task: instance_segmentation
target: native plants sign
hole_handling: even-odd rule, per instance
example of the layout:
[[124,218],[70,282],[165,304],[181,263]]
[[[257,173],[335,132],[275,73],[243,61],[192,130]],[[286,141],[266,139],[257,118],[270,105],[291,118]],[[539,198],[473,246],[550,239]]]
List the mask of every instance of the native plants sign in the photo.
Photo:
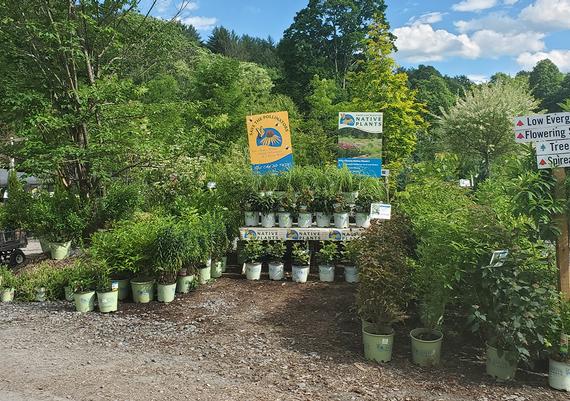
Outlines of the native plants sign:
[[344,112],[340,112],[338,121],[339,137],[339,157],[338,164],[341,168],[345,166],[351,171],[356,174],[372,176],[377,178],[381,177],[382,165],[382,141],[379,135],[383,132],[383,113]]
[[263,174],[286,171],[290,170],[293,165],[293,161],[290,126],[287,112],[276,112],[267,114],[247,116],[247,126],[250,157],[253,170],[257,173]]

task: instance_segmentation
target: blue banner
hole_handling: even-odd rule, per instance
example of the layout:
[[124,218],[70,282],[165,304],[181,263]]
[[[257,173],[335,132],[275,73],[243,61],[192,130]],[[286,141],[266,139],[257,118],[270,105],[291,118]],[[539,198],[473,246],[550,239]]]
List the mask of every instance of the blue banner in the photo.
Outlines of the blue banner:
[[382,178],[382,159],[356,158],[344,158],[342,159],[338,159],[338,167],[342,169],[345,165],[353,174],[363,175],[378,178]]
[[255,173],[263,175],[266,174],[283,172],[288,171],[293,167],[293,155],[289,154],[283,158],[274,162],[262,164],[252,164],[252,168]]

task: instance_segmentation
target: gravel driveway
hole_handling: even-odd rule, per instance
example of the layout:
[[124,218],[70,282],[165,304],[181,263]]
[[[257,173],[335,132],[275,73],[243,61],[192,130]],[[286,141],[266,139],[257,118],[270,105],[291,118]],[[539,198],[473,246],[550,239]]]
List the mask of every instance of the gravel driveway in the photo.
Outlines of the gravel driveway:
[[362,357],[359,325],[354,312],[355,287],[344,283],[324,284],[315,282],[301,285],[291,283],[251,282],[231,277],[222,279],[191,294],[179,298],[171,305],[150,304],[146,305],[122,304],[118,313],[111,315],[75,313],[68,303],[22,304],[0,304],[0,401],[115,400],[119,401],[236,400],[371,400],[421,401],[568,400],[570,395],[547,389],[545,374],[518,372],[518,381],[512,384],[497,384],[484,376],[484,362],[471,351],[445,346],[443,367],[433,370],[419,369],[409,362],[409,344],[403,327],[398,335],[393,362],[382,366],[366,362]]

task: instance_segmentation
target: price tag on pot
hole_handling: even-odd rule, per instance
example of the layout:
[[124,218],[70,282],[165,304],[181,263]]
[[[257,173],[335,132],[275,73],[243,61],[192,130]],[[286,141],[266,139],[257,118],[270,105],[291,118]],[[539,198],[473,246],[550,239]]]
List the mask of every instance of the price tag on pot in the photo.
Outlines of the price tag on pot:
[[372,203],[371,206],[370,218],[372,219],[389,220],[391,219],[391,205],[387,204],[379,203]]

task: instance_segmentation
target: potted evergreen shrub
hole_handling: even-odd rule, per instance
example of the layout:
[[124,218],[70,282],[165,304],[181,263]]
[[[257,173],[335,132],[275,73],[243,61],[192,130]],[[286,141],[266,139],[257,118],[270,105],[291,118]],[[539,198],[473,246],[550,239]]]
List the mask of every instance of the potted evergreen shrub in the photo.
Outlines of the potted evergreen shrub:
[[275,211],[277,206],[277,202],[276,197],[273,192],[267,191],[269,192],[261,192],[259,198],[259,205],[261,213],[261,224],[263,228],[271,228],[275,227],[276,220],[275,215]]
[[311,189],[307,188],[303,188],[298,196],[297,205],[297,216],[298,226],[301,228],[308,228],[312,226],[313,222],[313,215],[312,211],[314,199],[314,193]]
[[266,253],[266,250],[262,242],[258,240],[250,240],[245,243],[244,252],[244,257],[245,263],[244,267],[246,276],[248,280],[260,280],[262,268],[262,261]]
[[162,228],[156,237],[152,247],[153,267],[157,281],[157,297],[159,302],[170,303],[175,299],[176,285],[176,281],[178,273],[182,267],[185,249],[185,240],[181,232],[174,226]]
[[109,267],[102,264],[94,267],[95,271],[96,291],[98,308],[101,313],[105,313],[116,312],[118,309],[118,285],[114,289],[111,277],[111,272]]
[[97,283],[97,272],[93,265],[88,262],[89,261],[80,260],[75,265],[73,272],[73,276],[71,281],[71,285],[74,292],[74,299],[76,310],[79,312],[89,312],[94,310],[96,293],[95,291]]
[[552,345],[549,351],[549,384],[552,388],[570,392],[570,301],[565,300],[561,300],[559,310],[557,322],[557,328],[554,332],[550,341]]
[[14,300],[15,289],[16,285],[16,278],[13,273],[4,266],[0,266],[0,302],[6,303]]
[[294,192],[290,191],[286,191],[280,198],[278,202],[278,222],[280,228],[288,228],[292,227],[293,223],[293,219],[292,215],[296,210],[296,204],[297,200]]
[[275,241],[271,242],[268,242],[266,246],[266,253],[268,258],[269,276],[270,280],[274,280],[278,281],[284,279],[284,264],[283,259],[285,255],[287,249],[286,245],[284,241]]
[[394,334],[392,324],[403,319],[412,293],[410,286],[411,269],[408,264],[408,258],[411,253],[406,221],[402,217],[395,215],[391,221],[374,222],[368,230],[358,239],[353,242],[360,267],[360,284],[358,289],[357,300],[358,313],[362,321],[362,326],[364,354],[367,359],[379,362],[389,362],[392,357]]
[[334,263],[338,257],[338,248],[335,242],[329,241],[331,242],[321,242],[321,246],[319,250],[316,255],[317,257],[319,268],[319,275],[320,281],[327,282],[333,282],[335,277],[335,268]]
[[359,270],[357,264],[357,250],[354,243],[351,241],[346,241],[342,243],[342,250],[340,253],[340,260],[339,265],[343,270],[345,281],[349,283],[359,283]]
[[260,200],[259,193],[252,191],[246,198],[244,202],[245,224],[248,227],[256,227],[259,225],[260,213]]
[[333,205],[334,215],[333,213],[334,223],[335,227],[339,229],[344,229],[349,227],[349,216],[350,208],[345,198],[341,192],[336,195],[335,201]]
[[334,206],[336,198],[334,193],[329,189],[325,189],[323,188],[316,191],[313,207],[316,212],[316,221],[318,227],[323,228],[330,227],[332,215],[334,211]]
[[303,241],[301,242],[297,242],[293,244],[291,256],[292,256],[292,277],[294,282],[301,283],[305,283],[307,282],[310,270],[310,259],[311,255],[309,247],[307,242]]

